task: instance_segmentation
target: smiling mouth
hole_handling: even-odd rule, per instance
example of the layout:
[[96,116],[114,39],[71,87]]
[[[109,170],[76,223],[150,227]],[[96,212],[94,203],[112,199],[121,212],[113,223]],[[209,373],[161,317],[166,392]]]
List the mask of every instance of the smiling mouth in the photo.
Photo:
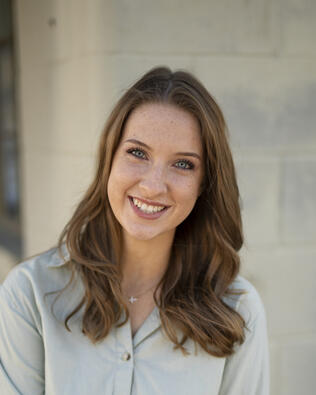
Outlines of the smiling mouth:
[[157,218],[161,216],[169,207],[170,206],[166,206],[150,205],[145,203],[136,198],[135,198],[131,196],[127,197],[129,198],[131,205],[135,212],[140,216],[146,218]]
[[134,197],[130,197],[134,205],[135,206],[143,212],[149,214],[157,213],[158,212],[162,211],[168,207],[161,205],[153,205],[147,204]]

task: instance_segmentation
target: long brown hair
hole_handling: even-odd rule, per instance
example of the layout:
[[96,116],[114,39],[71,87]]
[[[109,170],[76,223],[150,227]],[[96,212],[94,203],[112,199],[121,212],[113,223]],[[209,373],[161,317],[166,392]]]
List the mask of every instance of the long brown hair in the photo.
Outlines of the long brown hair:
[[[228,143],[226,126],[223,114],[213,98],[200,82],[190,73],[183,71],[172,72],[168,67],[157,67],[148,72],[127,90],[115,106],[108,119],[100,140],[98,163],[94,179],[60,236],[58,243],[59,252],[64,242],[69,252],[69,262],[72,272],[70,283],[77,272],[83,280],[85,295],[74,311],[70,312],[65,321],[66,328],[70,330],[66,322],[83,306],[82,331],[94,344],[105,338],[113,325],[118,325],[121,314],[125,312],[125,323],[130,315],[121,291],[121,277],[119,267],[122,249],[122,230],[112,211],[107,195],[107,186],[113,157],[119,144],[127,118],[135,108],[142,104],[155,102],[176,105],[194,115],[199,123],[204,155],[204,178],[201,192],[192,211],[186,219],[177,227],[167,269],[154,294],[154,299],[160,314],[162,328],[174,345],[185,353],[184,343],[189,338],[200,345],[209,354],[220,357],[232,355],[234,343],[243,343],[245,322],[239,314],[222,299],[233,292],[229,287],[239,272],[240,262],[238,252],[243,244],[242,227],[239,202],[239,193],[232,156]],[[158,298],[156,291],[160,285],[162,289]],[[179,339],[177,335],[179,329],[183,336]]]

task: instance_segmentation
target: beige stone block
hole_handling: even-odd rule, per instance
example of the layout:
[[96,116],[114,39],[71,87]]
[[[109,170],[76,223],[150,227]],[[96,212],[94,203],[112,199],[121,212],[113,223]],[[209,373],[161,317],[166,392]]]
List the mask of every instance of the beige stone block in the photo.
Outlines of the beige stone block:
[[86,154],[94,151],[97,134],[90,127],[91,101],[91,92],[89,83],[90,77],[89,63],[86,58],[81,59],[57,65],[47,66],[26,67],[22,72],[21,85],[21,109],[22,115],[21,119],[22,139],[23,146],[26,150],[35,149],[55,150],[62,149],[69,152]]
[[16,1],[16,29],[18,37],[18,48],[20,57],[26,65],[31,66],[40,65],[57,62],[64,62],[84,54],[86,50],[88,41],[93,38],[89,37],[87,20],[90,3],[83,0],[70,0],[66,1],[60,0],[30,0],[26,1],[22,0]]
[[210,2],[206,0],[191,1],[185,0],[150,2],[143,0],[137,0],[132,2],[124,0],[114,1],[105,1],[93,0],[89,9],[89,51],[122,51],[148,53],[166,52],[171,53],[189,53],[194,54],[203,52],[230,53],[245,53],[268,54],[275,53],[278,47],[279,33],[279,3],[271,0],[264,1],[256,0],[249,2],[245,2],[241,0],[231,0],[224,2]]
[[315,107],[316,97],[316,60],[274,58],[248,58],[197,56],[194,60],[194,68],[197,74],[217,100],[223,109],[230,131],[232,142],[236,148],[257,149],[260,153],[264,149],[281,151],[290,150],[316,151],[316,135],[315,131],[316,117]]
[[92,0],[88,2],[81,0],[74,1],[50,0],[30,0],[26,1],[18,0],[16,9],[19,39],[19,53],[30,65],[61,61],[93,52],[120,52],[153,53],[162,52],[171,54],[180,53],[239,53],[274,54],[279,48],[279,3],[269,0],[264,2],[257,0],[246,3],[241,0],[222,2],[210,2],[206,0],[198,0],[194,4],[189,0],[149,2],[144,0],[129,1],[123,0]]
[[282,240],[286,243],[313,243],[315,246],[316,238],[316,208],[315,204],[316,200],[316,162],[315,158],[301,157],[303,158],[290,159],[284,160],[282,175],[283,173],[282,181],[281,198],[282,204],[280,208],[281,214],[281,222]]
[[[50,147],[53,143],[55,130],[54,119],[54,82],[51,76],[51,71],[47,68],[27,69],[26,67],[20,74],[19,100],[20,104],[20,137],[22,148],[28,149],[30,147]],[[22,60],[22,65],[24,64]]]
[[281,23],[281,54],[285,54],[303,56],[315,56],[316,52],[315,38],[316,36],[316,2],[309,0],[288,0],[282,2]]
[[316,330],[316,306],[314,302],[316,295],[315,287],[316,269],[316,252],[315,248],[294,249],[294,247],[285,249],[268,249],[260,251],[258,248],[244,248],[241,253],[242,259],[242,274],[251,281],[258,290],[263,299],[267,314],[269,332],[271,336],[280,336],[289,334],[294,335],[296,334],[312,332]]
[[55,55],[56,49],[56,45],[55,28],[49,24],[55,16],[55,13],[57,2],[56,0],[45,0],[41,1],[31,0],[28,1],[20,0],[15,1],[15,26],[17,39],[19,58],[22,60],[23,64],[33,64],[47,62]]
[[282,389],[279,395],[314,394],[316,385],[316,377],[315,373],[316,359],[316,335],[305,335],[298,335],[291,342],[284,342],[281,354],[281,365]]
[[24,152],[22,160],[22,176],[23,182],[22,199],[24,250],[25,255],[31,255],[49,248],[57,242],[57,239],[63,228],[70,218],[81,198],[92,180],[92,175],[95,163],[95,158],[91,156],[77,156],[62,152],[49,152],[31,151],[29,152]]
[[280,177],[279,164],[277,160],[241,158],[236,159],[237,178],[241,196],[243,225],[244,227],[245,243],[250,246],[259,245],[276,245],[279,240],[279,187]]

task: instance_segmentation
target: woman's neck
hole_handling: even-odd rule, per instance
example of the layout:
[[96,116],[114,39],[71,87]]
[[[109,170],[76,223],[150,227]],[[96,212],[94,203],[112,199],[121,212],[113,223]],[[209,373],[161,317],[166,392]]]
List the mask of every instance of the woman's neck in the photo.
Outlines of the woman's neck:
[[164,274],[167,268],[169,260],[173,239],[169,237],[163,237],[163,234],[158,240],[158,238],[150,240],[139,240],[129,237],[129,235],[124,235],[124,244],[121,263],[122,279],[122,286],[123,290],[132,291],[140,291],[149,286],[158,284],[158,283]]

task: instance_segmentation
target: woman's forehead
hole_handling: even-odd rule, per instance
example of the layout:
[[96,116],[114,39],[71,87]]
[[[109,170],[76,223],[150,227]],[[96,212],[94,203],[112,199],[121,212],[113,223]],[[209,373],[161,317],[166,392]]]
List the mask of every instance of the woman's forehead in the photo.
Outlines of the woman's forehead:
[[122,140],[131,139],[143,140],[150,145],[150,142],[155,143],[161,143],[165,142],[171,144],[175,144],[181,147],[194,147],[197,151],[202,151],[200,129],[199,124],[195,117],[187,111],[174,105],[157,103],[148,103],[137,107],[130,115],[126,123],[123,133]]

